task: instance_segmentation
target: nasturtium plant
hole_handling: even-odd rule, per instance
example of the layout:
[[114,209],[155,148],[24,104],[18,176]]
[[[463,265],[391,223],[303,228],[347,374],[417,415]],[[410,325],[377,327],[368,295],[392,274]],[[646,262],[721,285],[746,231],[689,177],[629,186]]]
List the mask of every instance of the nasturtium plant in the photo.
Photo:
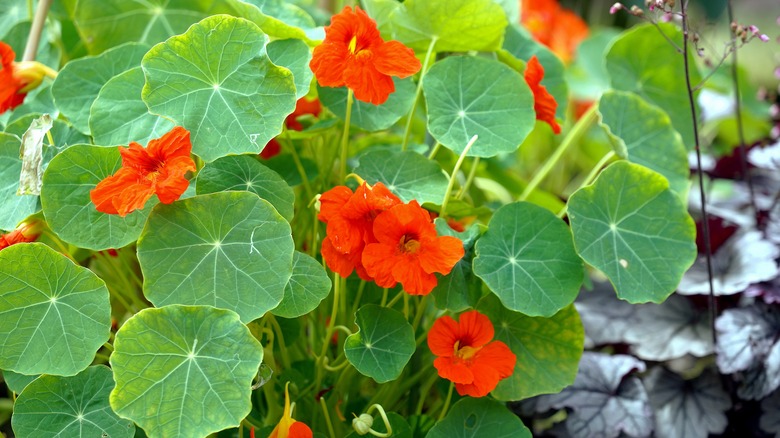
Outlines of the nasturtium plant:
[[[272,436],[353,437],[370,435],[400,438],[574,436],[688,436],[777,432],[779,372],[780,220],[775,83],[761,71],[772,71],[773,54],[729,56],[744,45],[771,39],[734,7],[730,38],[725,44],[707,42],[691,2],[656,1],[646,5],[583,3],[574,11],[558,0],[372,0],[352,1],[270,0],[0,0],[0,340],[0,430],[20,436]],[[699,1],[716,17],[720,6]]]

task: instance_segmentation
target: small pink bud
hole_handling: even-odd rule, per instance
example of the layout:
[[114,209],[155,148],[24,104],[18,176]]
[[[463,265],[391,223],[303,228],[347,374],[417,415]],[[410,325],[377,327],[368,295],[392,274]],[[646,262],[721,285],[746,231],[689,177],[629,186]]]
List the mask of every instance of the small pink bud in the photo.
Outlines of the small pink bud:
[[759,29],[758,27],[754,25],[750,25],[748,28],[748,31],[752,33],[757,35],[759,33]]
[[765,34],[761,34],[759,37],[759,39],[763,42],[768,42],[770,40],[769,36]]
[[609,10],[609,13],[614,15],[614,14],[623,9],[623,5],[619,2],[612,5]]
[[779,67],[775,69],[774,73],[776,78],[780,79],[780,67]]

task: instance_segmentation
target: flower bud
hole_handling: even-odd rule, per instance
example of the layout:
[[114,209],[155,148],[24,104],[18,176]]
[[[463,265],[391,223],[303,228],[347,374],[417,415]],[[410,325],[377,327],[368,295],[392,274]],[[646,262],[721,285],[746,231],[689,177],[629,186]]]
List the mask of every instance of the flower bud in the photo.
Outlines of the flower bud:
[[610,6],[609,13],[614,15],[616,13],[624,8],[622,4],[618,2]]
[[55,78],[57,74],[55,71],[41,63],[36,61],[24,61],[20,62],[15,62],[13,74],[15,78],[25,86],[18,92],[26,93],[38,87],[42,82],[44,77]]
[[364,413],[357,417],[352,420],[352,424],[353,428],[358,435],[365,435],[369,433],[373,424],[373,417],[368,414]]

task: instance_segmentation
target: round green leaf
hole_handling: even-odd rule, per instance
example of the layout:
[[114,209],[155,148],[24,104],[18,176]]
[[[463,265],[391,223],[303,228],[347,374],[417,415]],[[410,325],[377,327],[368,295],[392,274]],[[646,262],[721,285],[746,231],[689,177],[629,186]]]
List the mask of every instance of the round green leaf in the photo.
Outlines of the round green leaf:
[[479,302],[478,309],[490,318],[495,327],[495,339],[504,342],[517,357],[515,368],[511,376],[502,380],[491,394],[497,399],[507,401],[525,399],[539,394],[556,393],[574,382],[583,350],[584,340],[584,330],[578,313],[573,305],[569,305],[551,317],[531,317],[506,309],[495,296],[488,295]]
[[90,198],[89,192],[94,189],[101,180],[111,175],[121,167],[121,158],[118,149],[86,145],[75,145],[53,158],[44,174],[41,201],[44,214],[50,227],[63,240],[79,247],[97,250],[112,248],[120,248],[136,240],[140,233],[152,206],[157,202],[154,196],[144,209],[135,211],[124,217],[106,214],[97,211]]
[[110,321],[109,294],[104,282],[89,270],[75,264],[70,260],[41,243],[15,244],[0,251],[0,369],[31,375],[35,374],[74,375],[88,366],[92,361],[96,352],[109,337]]
[[26,20],[29,16],[28,8],[26,1],[20,0],[0,0],[0,10],[4,10],[0,18],[0,38],[3,38],[5,32],[18,22]]
[[418,153],[410,151],[373,150],[361,155],[359,159],[360,164],[354,171],[370,184],[381,182],[391,191],[405,202],[416,200],[421,204],[428,202],[436,204],[441,204],[446,193],[448,180],[438,163],[427,159]]
[[409,46],[422,51],[426,50],[434,38],[436,40],[434,50],[440,52],[493,51],[500,48],[507,21],[503,8],[492,0],[406,0],[401,7],[395,8],[391,23],[393,27],[394,37]]
[[509,411],[504,405],[495,402],[486,398],[476,398],[464,397],[452,406],[446,417],[432,428],[425,437],[430,438],[531,438],[532,434],[525,426],[518,416]]
[[19,157],[21,141],[18,137],[5,133],[0,133],[0,230],[13,230],[22,220],[38,211],[38,196],[32,195],[17,195],[22,167],[22,161]]
[[663,175],[669,182],[671,189],[680,194],[682,199],[687,199],[690,174],[686,148],[666,113],[657,107],[647,103],[636,94],[611,90],[602,95],[598,105],[598,110],[601,116],[601,122],[607,129],[614,144],[617,153],[631,162],[642,165]]
[[147,106],[141,99],[141,91],[145,83],[143,71],[140,66],[132,68],[113,77],[101,89],[90,109],[89,126],[96,144],[108,146],[115,145],[126,145],[133,141],[145,145],[152,139],[161,137],[175,126],[171,121],[149,113]]
[[[684,59],[667,40],[659,34],[659,30],[681,48],[682,42],[682,33],[677,25],[670,23],[660,23],[658,29],[651,24],[639,25],[625,31],[613,42],[606,56],[606,68],[610,75],[613,89],[634,92],[651,103],[666,111],[675,128],[681,135],[687,147],[693,147],[693,125],[684,72]],[[689,63],[692,67],[690,76],[691,84],[698,84],[701,80],[693,55],[689,53]]]
[[[94,57],[87,57],[68,62],[58,74],[52,86],[52,94],[58,109],[81,132],[90,133],[89,122],[90,113],[84,110],[90,108],[104,84],[110,79],[116,75],[134,67],[140,66],[141,59],[149,48],[146,44],[128,43],[112,49]],[[140,90],[137,94],[140,100]]]
[[555,99],[557,103],[556,116],[562,119],[566,118],[569,99],[569,89],[565,75],[566,69],[562,61],[545,46],[535,41],[527,31],[518,24],[512,24],[507,28],[503,48],[519,59],[527,61],[535,55],[544,68],[544,77],[541,83]]
[[580,189],[571,196],[568,203],[568,214],[571,224],[576,250],[587,263],[601,270],[610,280],[620,298],[633,303],[651,302],[660,303],[675,290],[685,272],[693,263],[697,254],[695,242],[695,225],[678,195],[671,191],[667,180],[656,172],[639,165],[621,161],[608,166],[599,176],[594,184]]
[[115,387],[111,370],[105,366],[93,366],[72,377],[64,377],[44,375],[28,385],[18,398],[14,406],[12,421],[14,433],[21,437],[32,436],[93,437],[132,438],[135,434],[135,427],[132,422],[119,418],[111,409],[109,402],[109,393]]
[[21,393],[28,384],[40,376],[41,375],[27,375],[18,373],[8,370],[2,370],[2,376],[6,384],[10,390],[18,394]]
[[476,256],[473,267],[474,271],[499,298],[507,308],[532,316],[551,316],[573,302],[583,281],[584,266],[574,249],[571,233],[565,223],[548,210],[528,202],[518,202],[501,207],[489,221],[488,230],[476,244]]
[[346,338],[344,349],[347,360],[362,374],[372,378],[378,383],[382,383],[394,380],[399,377],[415,350],[415,340],[413,328],[406,320],[402,314],[392,309],[370,304],[361,307],[356,314],[356,323],[360,330]]
[[269,58],[275,65],[287,68],[292,72],[296,89],[296,98],[300,99],[308,94],[314,74],[308,65],[312,56],[309,48],[306,43],[298,39],[285,39],[270,42],[266,47],[266,51]]
[[[355,99],[353,103],[350,121],[351,125],[370,132],[388,129],[409,112],[414,101],[416,91],[416,87],[411,78],[399,79],[394,77],[393,82],[396,90],[390,95],[385,103],[377,105]],[[317,86],[320,101],[338,117],[344,121],[346,114],[346,101],[348,92],[345,87],[335,88]]]
[[244,322],[252,321],[278,305],[283,298],[284,288],[291,276],[294,246],[290,226],[268,202],[249,192],[220,192],[181,200],[169,205],[159,204],[152,212],[138,241],[138,258],[144,277],[144,295],[157,307],[174,304],[208,305],[233,310],[239,314]]
[[143,98],[151,112],[171,119],[191,132],[193,151],[207,162],[228,154],[259,153],[272,138],[279,134],[286,116],[294,111],[296,100],[296,91],[292,73],[285,68],[274,65],[263,52],[268,38],[253,22],[224,15],[219,15],[206,18],[185,32],[153,47],[143,59],[142,66],[146,76]]
[[533,95],[521,75],[507,66],[497,61],[470,56],[455,56],[436,63],[425,76],[423,88],[428,108],[428,129],[435,139],[458,154],[462,152],[473,135],[479,135],[478,139],[467,156],[491,157],[503,152],[514,152],[534,127],[536,118]]
[[205,165],[199,172],[196,185],[197,194],[206,194],[229,190],[236,191],[249,191],[269,201],[283,217],[289,221],[293,219],[295,195],[291,187],[274,171],[265,166],[254,156],[241,155],[224,157]]
[[316,308],[323,299],[327,297],[331,289],[332,283],[326,271],[318,261],[307,254],[296,251],[293,257],[292,275],[284,289],[284,297],[278,306],[270,313],[286,318],[295,318],[307,314]]
[[144,309],[126,322],[117,333],[110,362],[116,384],[110,395],[110,404],[116,413],[139,424],[149,436],[202,437],[229,427],[236,427],[251,410],[251,385],[260,365],[263,355],[262,347],[234,312],[206,306],[174,306]]

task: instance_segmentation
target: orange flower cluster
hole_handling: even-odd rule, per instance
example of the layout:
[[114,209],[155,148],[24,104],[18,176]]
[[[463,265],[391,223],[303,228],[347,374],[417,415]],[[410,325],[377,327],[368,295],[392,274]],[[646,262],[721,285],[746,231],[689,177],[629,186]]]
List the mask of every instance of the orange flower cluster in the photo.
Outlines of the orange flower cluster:
[[322,244],[322,254],[329,268],[343,277],[347,277],[354,271],[364,280],[373,281],[380,287],[393,287],[399,282],[407,293],[414,295],[426,295],[437,285],[436,273],[447,275],[464,254],[462,242],[458,238],[447,236],[438,236],[429,213],[414,200],[405,205],[380,182],[371,187],[364,183],[354,193],[346,186],[337,186],[320,196],[321,209],[318,218],[327,224],[327,234]]
[[323,42],[314,49],[310,66],[321,86],[334,87],[346,86],[353,91],[356,99],[378,105],[383,104],[395,89],[391,76],[406,78],[418,72],[422,66],[415,56],[414,51],[397,41],[384,41],[381,37],[375,21],[357,6],[354,11],[347,5],[341,12],[332,17],[331,25],[325,27],[326,36]]
[[535,40],[549,48],[565,63],[570,62],[574,57],[577,47],[581,41],[587,37],[589,29],[586,23],[572,11],[560,6],[558,0],[521,0],[521,22],[529,31]]
[[10,46],[0,41],[0,60],[2,64],[2,70],[0,70],[0,115],[9,109],[13,109],[23,103],[26,93],[21,91],[26,85],[15,73],[15,67],[14,62],[16,54]]
[[534,97],[534,109],[536,113],[536,119],[548,123],[552,128],[555,134],[561,133],[561,127],[557,122],[555,117],[556,115],[557,103],[554,98],[541,83],[544,76],[544,69],[535,54],[527,63],[524,77],[532,92]]
[[109,214],[117,214],[123,217],[135,210],[141,209],[155,193],[162,204],[169,204],[178,199],[187,189],[189,182],[184,176],[187,171],[196,171],[196,166],[190,156],[191,150],[190,133],[182,127],[176,127],[160,138],[151,140],[146,148],[132,141],[127,148],[119,147],[122,158],[122,167],[114,174],[101,181],[90,193],[90,197],[97,210]]
[[[298,131],[303,131],[303,126],[297,119],[298,117],[311,114],[317,118],[322,110],[320,102],[317,98],[310,100],[306,97],[303,97],[296,102],[295,111],[286,117],[285,122],[287,129]],[[269,159],[279,154],[281,150],[281,146],[276,139],[271,139],[261,152],[260,157],[264,159]]]
[[494,390],[500,380],[513,375],[516,357],[505,343],[498,341],[492,341],[494,336],[494,328],[488,317],[475,310],[461,314],[458,322],[446,315],[436,320],[429,331],[427,342],[432,353],[438,357],[433,361],[440,377],[453,381],[460,396],[482,397]]
[[38,237],[40,232],[40,224],[34,222],[32,223],[24,223],[22,224],[14,230],[8,233],[0,235],[0,250],[4,249],[15,244],[35,241]]
[[283,415],[280,421],[268,437],[271,438],[313,438],[313,431],[303,422],[295,421],[292,417],[288,388],[289,382],[285,386],[285,402]]

